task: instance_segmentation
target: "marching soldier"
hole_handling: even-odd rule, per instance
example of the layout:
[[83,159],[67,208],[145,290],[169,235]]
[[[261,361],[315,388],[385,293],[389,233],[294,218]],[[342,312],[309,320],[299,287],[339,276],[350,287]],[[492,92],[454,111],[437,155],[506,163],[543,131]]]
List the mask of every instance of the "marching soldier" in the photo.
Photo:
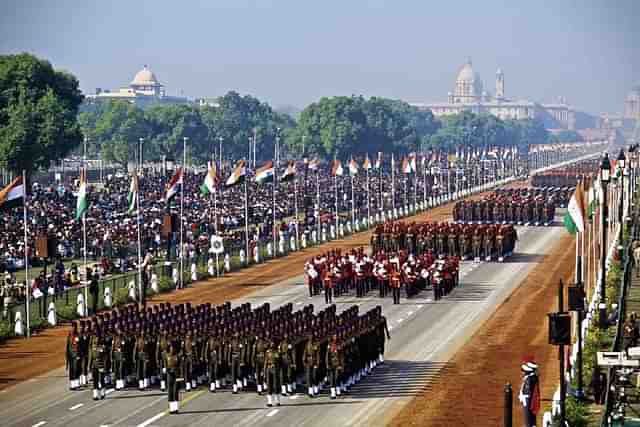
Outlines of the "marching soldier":
[[169,350],[165,356],[165,360],[167,384],[169,406],[169,410],[171,414],[177,413],[179,409],[179,381],[181,381],[179,370],[180,364],[177,346],[174,342],[169,348]]
[[271,340],[265,354],[264,370],[267,381],[267,406],[271,407],[274,403],[278,406],[280,406],[279,396],[277,392],[280,388],[278,371],[280,367],[280,357],[278,349],[273,340]]
[[106,353],[104,343],[104,338],[101,331],[97,330],[95,335],[92,337],[89,358],[89,368],[91,369],[93,381],[93,400],[101,400],[105,398],[104,380],[106,361]]
[[138,335],[135,340],[133,355],[133,359],[135,366],[139,390],[145,390],[148,386],[148,380],[146,376],[147,372],[148,356],[146,352],[146,335],[144,327],[140,324]]
[[231,368],[231,373],[233,385],[233,393],[236,394],[243,386],[241,369],[244,365],[244,345],[243,340],[240,336],[239,332],[236,330],[229,344],[229,350],[228,354],[229,358],[229,364]]
[[66,351],[66,369],[68,370],[69,378],[69,386],[70,390],[75,390],[80,386],[79,371],[80,336],[79,336],[76,322],[72,322],[72,329],[67,338]]
[[[255,349],[253,355],[253,364],[255,368],[255,376],[257,387],[257,393],[262,396],[263,390],[263,384],[266,383],[264,370],[265,356],[268,346],[268,339],[262,333],[256,337],[255,345]],[[268,331],[265,333],[268,334]]]
[[323,282],[325,293],[325,304],[332,304],[333,300],[333,289],[334,285],[333,278],[333,271],[332,273],[333,266],[331,265],[323,272]]
[[116,326],[114,335],[112,340],[111,357],[113,364],[113,369],[115,380],[115,390],[121,390],[125,387],[124,380],[124,367],[125,363],[124,358],[124,353],[127,342],[125,336],[123,336],[120,325],[118,323]]
[[397,268],[393,268],[391,275],[391,284],[393,299],[393,304],[399,304],[400,302],[401,273]]
[[281,394],[286,397],[288,393],[294,392],[292,373],[296,368],[295,362],[296,358],[295,349],[290,342],[288,333],[285,332],[283,338],[280,342],[279,348],[280,360],[280,374]]
[[330,395],[331,399],[336,399],[337,396],[341,394],[339,383],[340,376],[342,372],[342,363],[339,342],[338,344],[337,335],[334,334],[331,339],[330,343],[327,350],[325,363],[327,367],[330,384]]
[[305,345],[303,353],[303,362],[305,369],[306,383],[308,390],[308,394],[311,398],[318,394],[318,384],[317,386],[318,371],[320,367],[320,348],[319,343],[313,334],[309,334],[308,338]]
[[156,348],[155,356],[156,364],[157,369],[160,376],[160,390],[165,392],[166,386],[166,368],[165,364],[166,358],[166,353],[168,352],[170,344],[170,340],[166,329],[163,323],[160,328],[160,334],[158,338],[158,342]]

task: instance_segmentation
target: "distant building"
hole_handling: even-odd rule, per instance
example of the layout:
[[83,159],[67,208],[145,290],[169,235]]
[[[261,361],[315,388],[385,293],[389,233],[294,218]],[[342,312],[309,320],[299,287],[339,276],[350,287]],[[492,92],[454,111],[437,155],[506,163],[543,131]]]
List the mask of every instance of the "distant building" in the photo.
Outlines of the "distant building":
[[606,129],[611,129],[619,131],[627,139],[635,141],[640,141],[640,84],[636,84],[627,95],[624,101],[624,106],[623,113],[604,113],[599,116],[599,127]]
[[191,102],[187,98],[167,95],[165,89],[164,85],[160,83],[153,72],[145,65],[134,77],[130,84],[126,87],[114,90],[104,90],[98,87],[95,94],[87,95],[87,102],[97,102],[113,100],[124,100],[135,104],[143,108],[150,105],[157,104],[186,104]]
[[624,103],[624,119],[640,120],[640,84],[635,85],[627,96]]
[[[446,103],[411,103],[416,107],[430,110],[436,116],[441,116],[460,113],[464,111],[468,111],[478,114],[491,114],[502,119],[540,119],[547,128],[556,128],[573,130],[577,127],[575,115],[579,114],[584,127],[588,127],[590,122],[587,114],[575,111],[562,96],[556,104],[542,104],[528,100],[513,100],[506,97],[505,84],[505,75],[501,69],[496,70],[495,95],[493,96],[485,90],[479,73],[474,71],[470,58],[459,71],[455,83],[454,92],[448,92],[448,99]],[[591,120],[595,125],[595,119]]]

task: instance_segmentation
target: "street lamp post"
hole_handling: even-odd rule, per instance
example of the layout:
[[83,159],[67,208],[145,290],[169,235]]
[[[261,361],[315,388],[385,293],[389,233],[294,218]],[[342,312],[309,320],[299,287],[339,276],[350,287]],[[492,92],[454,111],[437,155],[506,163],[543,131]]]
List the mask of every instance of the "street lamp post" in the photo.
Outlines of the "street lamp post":
[[625,167],[626,159],[623,148],[622,150],[621,148],[617,160],[617,164],[619,165],[620,175],[620,195],[618,207],[618,221],[621,225],[623,222],[624,198],[625,186]]
[[610,178],[610,170],[611,168],[608,155],[605,151],[601,164],[600,171],[601,175],[600,179],[602,187],[602,208],[601,219],[602,237],[600,266],[601,270],[600,283],[599,325],[600,329],[604,330],[607,326],[606,311],[606,280],[605,276],[607,245],[607,223],[608,219],[607,192],[607,188]]

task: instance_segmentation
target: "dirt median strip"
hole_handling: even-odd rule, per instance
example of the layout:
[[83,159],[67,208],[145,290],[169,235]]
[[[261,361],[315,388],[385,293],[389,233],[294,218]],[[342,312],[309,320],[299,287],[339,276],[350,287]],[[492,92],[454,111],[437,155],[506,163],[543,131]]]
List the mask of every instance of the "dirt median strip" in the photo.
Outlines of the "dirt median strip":
[[[301,275],[303,271],[304,262],[310,258],[334,248],[346,249],[368,245],[372,234],[371,230],[358,233],[343,239],[334,241],[315,247],[293,253],[281,258],[225,275],[224,277],[200,281],[188,288],[156,296],[150,300],[151,305],[166,301],[175,304],[189,302],[196,304],[207,302],[216,304],[242,297],[258,289]],[[34,377],[41,376],[57,368],[64,366],[65,353],[65,342],[69,329],[69,324],[47,329],[28,340],[20,338],[10,340],[0,347],[0,390]],[[406,218],[403,221],[444,221],[450,219],[454,202],[450,202],[412,217]],[[515,182],[505,186],[509,188],[526,186],[526,182]],[[486,193],[473,195],[466,199],[477,199]]]
[[520,370],[523,355],[532,355],[540,367],[541,393],[544,408],[546,400],[550,400],[557,386],[559,372],[557,348],[547,343],[547,313],[557,310],[558,283],[561,278],[567,283],[571,281],[574,273],[574,237],[566,234],[556,243],[551,251],[529,274],[519,287],[510,295],[462,348],[453,356],[447,369],[432,385],[400,410],[387,424],[392,427],[420,426],[429,427],[448,427],[452,426],[495,427],[503,424],[504,385],[508,382],[512,383],[514,399],[514,425],[522,425],[522,415],[517,399],[521,379]]

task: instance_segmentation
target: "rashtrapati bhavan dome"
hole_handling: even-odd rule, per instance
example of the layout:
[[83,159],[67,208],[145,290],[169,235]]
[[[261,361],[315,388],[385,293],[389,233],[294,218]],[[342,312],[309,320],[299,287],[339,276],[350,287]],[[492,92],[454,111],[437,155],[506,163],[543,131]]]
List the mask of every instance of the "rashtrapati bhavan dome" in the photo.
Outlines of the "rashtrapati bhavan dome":
[[455,81],[454,91],[448,93],[448,99],[446,103],[411,103],[416,107],[430,110],[436,117],[468,111],[478,114],[491,114],[502,119],[517,119],[536,118],[542,120],[547,128],[576,129],[576,111],[561,97],[557,104],[541,104],[528,100],[513,100],[506,97],[505,84],[505,75],[501,69],[497,70],[495,78],[495,90],[493,96],[485,89],[480,75],[474,69],[470,59],[460,68]]

